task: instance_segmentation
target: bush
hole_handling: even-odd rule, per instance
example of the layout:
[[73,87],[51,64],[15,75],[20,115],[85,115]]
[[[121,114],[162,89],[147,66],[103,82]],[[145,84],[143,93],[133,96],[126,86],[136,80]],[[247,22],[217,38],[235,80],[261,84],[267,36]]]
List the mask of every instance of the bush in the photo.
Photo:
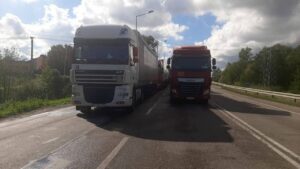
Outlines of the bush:
[[34,79],[23,83],[22,85],[15,87],[13,94],[13,100],[24,100],[32,98],[37,98],[42,99],[46,98],[46,92],[45,88],[42,83],[40,79]]
[[5,117],[11,115],[15,115],[21,113],[26,112],[37,109],[43,107],[47,106],[51,106],[62,105],[70,103],[70,98],[62,98],[64,99],[53,100],[35,99],[30,99],[23,101],[10,101],[3,104],[0,104],[0,118],[3,117]]
[[4,94],[4,89],[0,87],[0,102],[1,104],[4,100],[3,96]]
[[63,96],[63,93],[62,93],[64,86],[63,82],[64,83],[63,79],[60,74],[58,70],[54,69],[47,68],[42,72],[41,77],[41,78],[44,88],[45,88],[46,96],[47,99],[59,98]]
[[71,86],[72,86],[70,82],[70,80],[68,76],[63,76],[62,78],[63,82],[63,86],[62,93],[63,97],[69,97],[71,94]]

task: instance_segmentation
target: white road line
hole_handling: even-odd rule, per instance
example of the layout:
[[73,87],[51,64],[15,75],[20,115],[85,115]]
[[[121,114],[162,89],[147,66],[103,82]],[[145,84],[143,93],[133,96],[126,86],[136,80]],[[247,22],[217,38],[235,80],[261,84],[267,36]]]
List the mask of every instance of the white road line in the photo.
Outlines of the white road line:
[[124,145],[125,145],[129,138],[128,137],[124,137],[120,142],[112,151],[101,163],[97,168],[98,169],[105,169],[114,158],[118,153]]
[[284,146],[267,136],[258,130],[239,118],[216,103],[214,103],[221,111],[225,116],[232,120],[238,125],[247,131],[253,136],[265,144],[271,149],[294,166],[297,168],[300,168],[300,163],[297,161],[300,161],[300,156],[290,150]]
[[59,139],[59,137],[55,137],[55,138],[50,139],[42,143],[43,144],[47,144],[54,141]]
[[46,154],[43,156],[37,159],[31,161],[20,169],[25,169],[30,168],[30,166],[39,160],[46,158],[52,154],[53,154],[59,150],[62,149],[70,144],[81,137],[82,137],[90,132],[96,128],[98,127],[93,126],[93,127],[85,131],[76,137],[68,141],[61,146],[51,151],[50,153]]
[[150,114],[157,105],[159,101],[159,98],[156,103],[151,106],[146,113],[146,115],[150,115]]

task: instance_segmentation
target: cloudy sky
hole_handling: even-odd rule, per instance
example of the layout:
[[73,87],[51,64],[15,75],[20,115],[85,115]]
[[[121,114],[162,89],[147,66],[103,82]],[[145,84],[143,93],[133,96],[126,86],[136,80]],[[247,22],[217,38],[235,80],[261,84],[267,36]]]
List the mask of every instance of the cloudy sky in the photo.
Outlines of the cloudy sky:
[[23,57],[29,57],[30,51],[30,43],[29,36],[36,36],[34,49],[35,49],[34,57],[47,52],[50,46],[56,44],[67,44],[72,43],[72,38],[77,27],[81,25],[108,24],[126,24],[133,28],[135,27],[135,15],[154,9],[154,13],[139,18],[138,26],[140,31],[144,34],[151,35],[160,40],[168,40],[160,48],[162,55],[169,56],[171,48],[176,46],[185,45],[203,44],[208,46],[211,50],[213,57],[216,57],[220,67],[222,67],[228,62],[235,60],[240,49],[247,46],[257,50],[263,47],[278,43],[293,45],[300,43],[300,0],[190,0],[77,0],[0,0],[0,48],[10,47],[14,47],[18,49]]

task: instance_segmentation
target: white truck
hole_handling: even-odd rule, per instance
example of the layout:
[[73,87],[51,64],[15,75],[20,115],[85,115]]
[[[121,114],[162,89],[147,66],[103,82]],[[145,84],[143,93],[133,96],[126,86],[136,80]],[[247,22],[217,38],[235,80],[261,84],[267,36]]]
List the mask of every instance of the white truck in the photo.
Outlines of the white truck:
[[132,110],[136,103],[142,100],[144,96],[155,91],[158,83],[158,58],[156,54],[147,44],[139,33],[125,25],[124,26],[116,25],[96,25],[94,26],[81,26],[76,31],[74,39],[74,56],[70,76],[72,87],[72,103],[76,105],[76,109],[84,113],[89,113],[93,107],[125,107]]

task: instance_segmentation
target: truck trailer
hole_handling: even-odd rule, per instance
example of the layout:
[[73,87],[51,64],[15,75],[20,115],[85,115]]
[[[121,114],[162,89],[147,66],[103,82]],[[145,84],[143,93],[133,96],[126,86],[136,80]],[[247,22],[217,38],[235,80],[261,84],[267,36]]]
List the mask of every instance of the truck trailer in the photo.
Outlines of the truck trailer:
[[173,56],[168,59],[168,66],[170,74],[170,100],[172,103],[184,99],[200,101],[207,104],[210,97],[210,91],[212,79],[211,74],[212,69],[215,69],[216,60],[211,58],[210,51],[206,46],[182,46],[173,50]]
[[158,84],[158,57],[154,51],[148,46],[138,31],[134,30],[127,26],[115,25],[96,25],[94,26],[81,26],[76,31],[74,39],[74,57],[71,70],[70,77],[72,85],[72,101],[76,108],[84,113],[90,112],[92,107],[123,107],[132,110],[136,103],[142,100],[144,96],[155,91]]

